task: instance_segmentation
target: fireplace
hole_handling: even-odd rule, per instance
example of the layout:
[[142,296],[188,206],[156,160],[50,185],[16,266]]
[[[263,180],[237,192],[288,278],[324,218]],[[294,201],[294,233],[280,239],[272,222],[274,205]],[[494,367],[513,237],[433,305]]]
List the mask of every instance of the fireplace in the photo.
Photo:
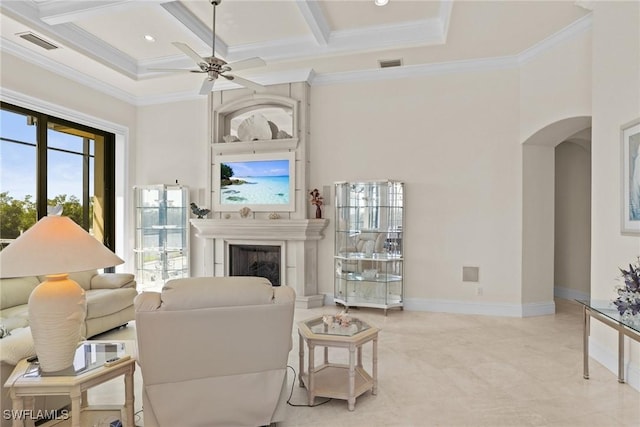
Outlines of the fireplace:
[[[323,238],[323,232],[328,223],[326,219],[194,219],[189,220],[196,230],[196,236],[203,239],[204,275],[221,276],[228,276],[236,261],[230,261],[234,246],[244,247],[242,252],[248,252],[235,255],[236,260],[245,256],[249,259],[241,262],[246,266],[255,263],[256,269],[274,262],[272,258],[251,258],[258,254],[251,254],[253,248],[258,248],[259,255],[264,256],[262,252],[270,248],[278,252],[279,260],[278,279],[277,283],[281,286],[290,286],[296,290],[296,305],[301,308],[312,308],[322,306],[324,296],[318,293],[317,266],[317,241]],[[274,285],[276,279],[270,279]]]
[[228,266],[229,276],[252,276],[263,277],[269,280],[273,286],[281,286],[281,246],[277,245],[249,244],[230,244],[229,249]]

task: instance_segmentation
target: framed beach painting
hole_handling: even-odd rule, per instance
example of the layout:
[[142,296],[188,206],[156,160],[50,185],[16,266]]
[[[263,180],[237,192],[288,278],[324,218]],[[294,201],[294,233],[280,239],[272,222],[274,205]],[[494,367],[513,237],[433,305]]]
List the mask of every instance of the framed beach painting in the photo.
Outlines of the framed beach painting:
[[621,126],[622,174],[622,234],[640,234],[640,118]]

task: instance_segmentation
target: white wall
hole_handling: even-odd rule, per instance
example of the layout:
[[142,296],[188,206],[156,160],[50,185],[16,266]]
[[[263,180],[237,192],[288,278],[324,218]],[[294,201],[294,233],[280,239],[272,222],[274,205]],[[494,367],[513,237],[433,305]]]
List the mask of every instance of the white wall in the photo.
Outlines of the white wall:
[[[450,300],[518,304],[520,299],[519,272],[519,205],[518,201],[520,168],[520,148],[518,144],[518,73],[516,69],[487,71],[357,84],[311,87],[311,186],[319,187],[338,181],[388,178],[405,181],[406,185],[405,264],[405,295],[408,307],[437,309]],[[329,222],[329,238],[320,243],[320,291],[333,294],[333,223]],[[478,266],[484,296],[476,296],[476,285],[462,282],[462,266]],[[327,208],[327,216],[332,219],[333,213]]]
[[[135,155],[138,160],[132,185],[171,184],[177,183],[189,187],[190,200],[202,207],[206,205],[206,194],[208,170],[209,131],[207,97],[192,101],[185,101],[141,107],[137,111],[137,120],[138,126],[136,151]],[[191,255],[191,275],[195,276],[202,275],[204,261],[202,257],[203,242],[192,233],[190,237]],[[131,235],[131,247],[136,243]]]
[[[621,149],[620,126],[640,116],[640,2],[594,2],[592,71],[593,75],[592,182],[592,227],[591,296],[596,299],[614,299],[614,287],[619,273],[618,268],[634,261],[640,253],[640,237],[621,235]],[[597,322],[593,322],[591,355],[615,372],[616,336],[610,328],[599,328]],[[629,382],[640,390],[640,371],[638,367],[640,359],[640,351],[637,343],[630,343]]]

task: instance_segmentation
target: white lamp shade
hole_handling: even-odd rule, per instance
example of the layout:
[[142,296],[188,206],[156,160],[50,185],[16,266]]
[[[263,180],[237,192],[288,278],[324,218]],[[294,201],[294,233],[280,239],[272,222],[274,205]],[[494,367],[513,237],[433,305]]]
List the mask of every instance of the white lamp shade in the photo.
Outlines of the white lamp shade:
[[0,252],[0,277],[17,277],[43,275],[84,271],[118,265],[125,262],[69,218],[62,216],[48,216],[41,219],[13,242]]
[[68,217],[56,216],[49,216],[43,218],[8,246],[0,252],[0,277],[13,277],[46,275],[48,279],[36,287],[29,297],[29,322],[41,370],[45,373],[55,373],[66,370],[72,366],[77,345],[81,338],[81,330],[86,314],[86,300],[85,291],[75,282],[69,279],[67,273],[91,270],[120,264],[124,261],[95,239]]

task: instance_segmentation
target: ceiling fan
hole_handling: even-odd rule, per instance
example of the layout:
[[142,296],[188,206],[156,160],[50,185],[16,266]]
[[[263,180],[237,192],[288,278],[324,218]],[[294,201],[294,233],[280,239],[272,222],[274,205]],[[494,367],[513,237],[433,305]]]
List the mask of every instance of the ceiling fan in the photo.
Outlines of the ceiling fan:
[[215,56],[215,33],[216,8],[223,0],[209,0],[213,7],[213,23],[212,32],[213,36],[212,47],[212,55],[207,57],[202,57],[185,43],[175,42],[171,43],[196,62],[199,69],[150,69],[156,71],[176,71],[198,73],[206,73],[207,75],[200,89],[200,94],[205,95],[211,92],[216,79],[220,76],[228,80],[232,81],[255,91],[264,90],[264,86],[250,80],[245,79],[235,75],[227,74],[229,71],[253,68],[266,65],[263,59],[256,57],[238,61],[229,64],[225,61]]

